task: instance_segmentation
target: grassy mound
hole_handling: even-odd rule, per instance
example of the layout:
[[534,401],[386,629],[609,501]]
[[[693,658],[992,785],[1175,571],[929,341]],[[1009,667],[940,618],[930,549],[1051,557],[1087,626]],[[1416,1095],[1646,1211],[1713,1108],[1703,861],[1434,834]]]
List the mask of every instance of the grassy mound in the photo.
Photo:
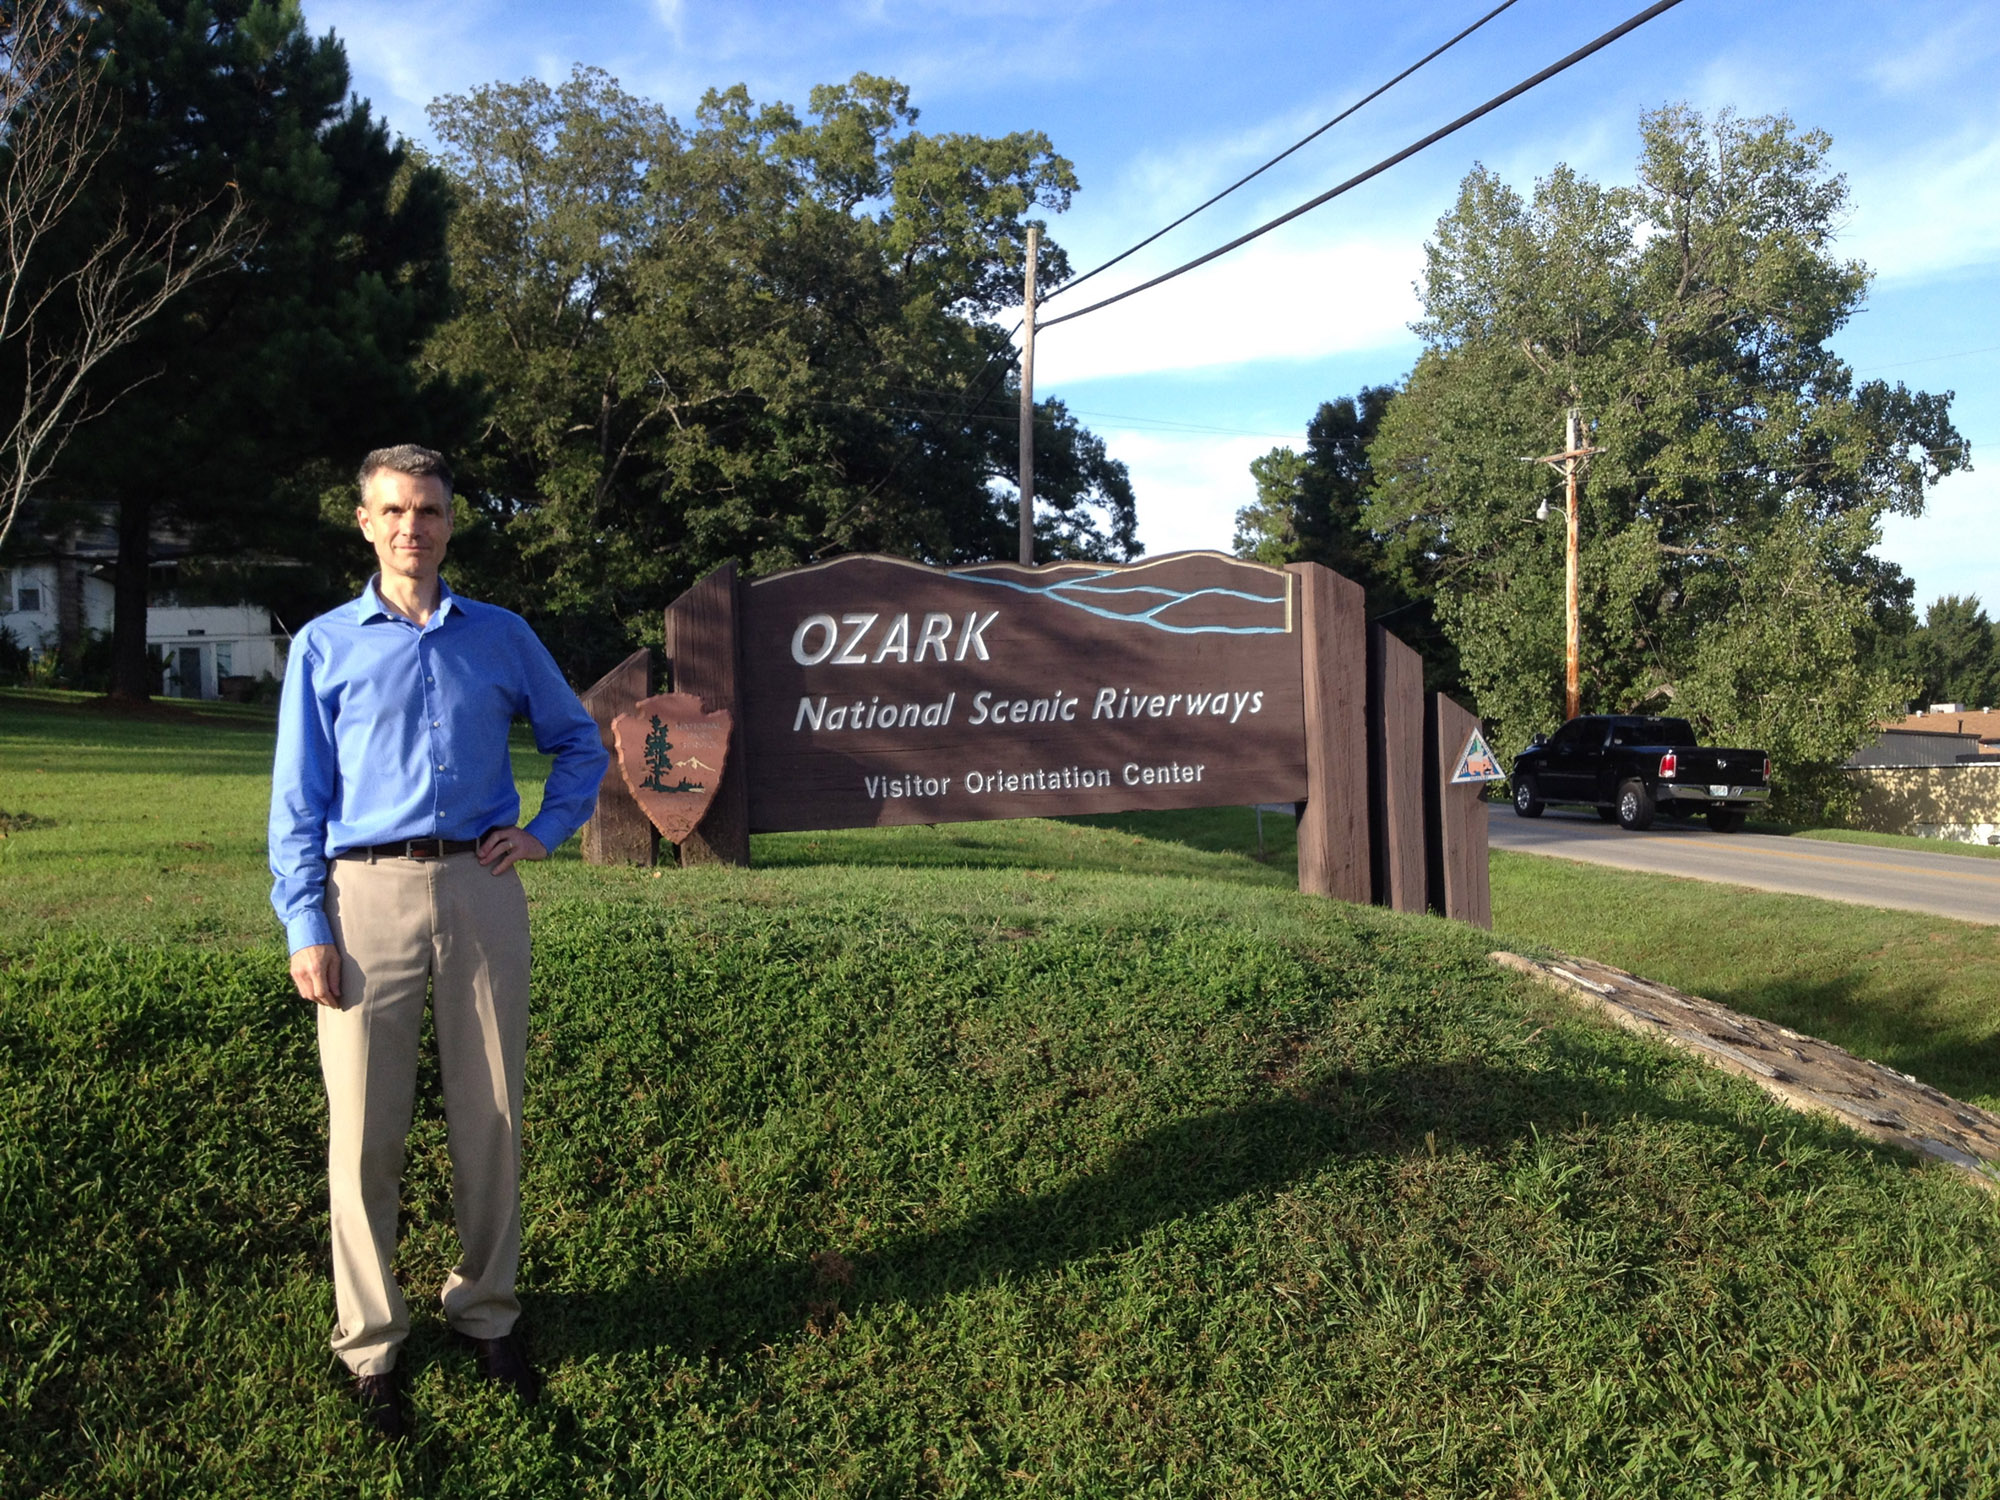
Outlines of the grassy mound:
[[426,1305],[453,1256],[441,1116],[420,1105],[400,1266],[419,1318],[408,1354],[423,1440],[401,1457],[365,1445],[330,1369],[319,1098],[309,1022],[271,949],[61,938],[12,952],[0,977],[0,1291],[5,1493],[866,1494],[999,1492],[1030,1483],[1082,1494],[1577,1493],[1979,1493],[1994,1477],[1996,1284],[1989,1201],[1968,1187],[1771,1108],[1749,1089],[1579,1019],[1486,964],[1479,934],[1248,887],[1227,894],[1182,878],[1018,871],[913,872],[822,867],[625,881],[622,895],[542,905],[530,1087],[525,1302],[550,1392],[526,1418],[480,1388]]
[[[421,1440],[404,1454],[363,1442],[331,1360],[320,1089],[308,1010],[292,996],[262,893],[268,721],[127,720],[66,700],[0,694],[0,807],[31,816],[0,847],[0,1495],[759,1495],[918,1494],[1985,1495],[2000,1476],[1993,1203],[1969,1185],[1776,1109],[1747,1087],[1588,1021],[1484,960],[1484,934],[1296,896],[1288,830],[1245,812],[759,839],[753,872],[588,870],[570,854],[529,870],[538,969],[530,1062],[524,1302],[549,1393],[529,1414],[483,1389],[436,1319],[434,1295],[455,1253],[434,1072],[423,1075],[399,1264],[418,1319],[408,1352]],[[1787,978],[1800,1005],[1922,951],[1973,974],[1994,957],[1956,924],[1888,927],[1687,883],[1616,884],[1623,872],[1495,861],[1501,925],[1623,962],[1602,922],[1582,945],[1576,924],[1598,912],[1667,979],[1710,992]],[[1913,1049],[1990,1038],[1969,1010],[1935,1015],[1883,980],[1863,995]],[[1812,970],[1778,962],[1800,931],[1815,945]],[[530,807],[538,765],[518,756]]]

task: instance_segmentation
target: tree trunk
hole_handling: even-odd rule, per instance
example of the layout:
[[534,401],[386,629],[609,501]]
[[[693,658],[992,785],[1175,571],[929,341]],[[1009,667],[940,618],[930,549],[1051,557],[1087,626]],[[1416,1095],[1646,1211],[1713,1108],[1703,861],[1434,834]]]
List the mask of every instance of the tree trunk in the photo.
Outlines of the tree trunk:
[[120,498],[118,510],[118,549],[114,578],[115,591],[110,696],[121,701],[144,702],[150,697],[150,676],[146,644],[150,548],[151,497],[127,495]]
[[56,592],[58,653],[67,674],[73,676],[82,654],[84,644],[83,591],[82,565],[77,555],[76,527],[64,528],[57,548],[56,561]]

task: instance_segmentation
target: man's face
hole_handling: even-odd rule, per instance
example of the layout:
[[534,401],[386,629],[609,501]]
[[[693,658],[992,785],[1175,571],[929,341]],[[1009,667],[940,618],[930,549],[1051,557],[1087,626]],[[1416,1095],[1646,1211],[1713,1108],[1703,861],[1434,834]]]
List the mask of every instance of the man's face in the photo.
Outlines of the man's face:
[[451,530],[451,503],[442,480],[434,476],[414,476],[390,470],[378,470],[369,478],[356,516],[363,536],[373,545],[384,578],[394,575],[418,581],[435,576],[440,569]]

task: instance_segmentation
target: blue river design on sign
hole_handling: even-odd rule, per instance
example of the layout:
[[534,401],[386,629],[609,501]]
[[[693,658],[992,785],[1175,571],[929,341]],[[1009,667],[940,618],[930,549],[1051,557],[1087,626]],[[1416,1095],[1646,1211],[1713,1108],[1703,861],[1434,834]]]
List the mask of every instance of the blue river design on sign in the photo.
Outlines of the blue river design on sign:
[[[1034,584],[953,569],[950,576],[957,580],[1008,589],[1022,593],[1042,597],[1103,619],[1139,623],[1163,632],[1185,635],[1211,634],[1250,635],[1289,633],[1287,625],[1180,625],[1157,618],[1162,612],[1209,595],[1282,608],[1287,602],[1284,596],[1266,596],[1245,591],[1212,586],[1188,591],[1146,585],[1102,586],[1097,580],[1118,576],[1122,569],[1108,569],[1085,577]],[[1073,595],[1163,595],[1159,603],[1137,612],[1113,609]]]

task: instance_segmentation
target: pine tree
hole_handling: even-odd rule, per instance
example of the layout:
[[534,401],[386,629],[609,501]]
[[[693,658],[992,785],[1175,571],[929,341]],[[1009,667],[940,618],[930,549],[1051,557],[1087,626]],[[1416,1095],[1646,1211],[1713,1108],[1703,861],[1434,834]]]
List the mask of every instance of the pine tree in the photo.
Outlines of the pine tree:
[[640,783],[644,789],[666,793],[674,793],[704,790],[704,784],[692,782],[683,776],[676,784],[667,785],[663,779],[673,771],[672,743],[669,737],[669,726],[654,714],[644,749],[644,756],[649,775]]
[[117,106],[107,115],[116,134],[87,189],[79,230],[129,214],[224,206],[240,197],[259,235],[238,266],[189,292],[134,345],[100,370],[99,391],[126,393],[70,444],[56,489],[115,507],[118,542],[112,688],[116,696],[143,697],[147,690],[144,630],[154,535],[164,526],[180,531],[198,554],[278,553],[313,559],[322,491],[342,483],[368,448],[410,439],[450,448],[469,428],[470,404],[445,383],[425,383],[411,357],[447,307],[447,187],[439,174],[418,164],[362,101],[351,99],[345,51],[331,34],[314,38],[291,0],[104,0],[94,41]]

